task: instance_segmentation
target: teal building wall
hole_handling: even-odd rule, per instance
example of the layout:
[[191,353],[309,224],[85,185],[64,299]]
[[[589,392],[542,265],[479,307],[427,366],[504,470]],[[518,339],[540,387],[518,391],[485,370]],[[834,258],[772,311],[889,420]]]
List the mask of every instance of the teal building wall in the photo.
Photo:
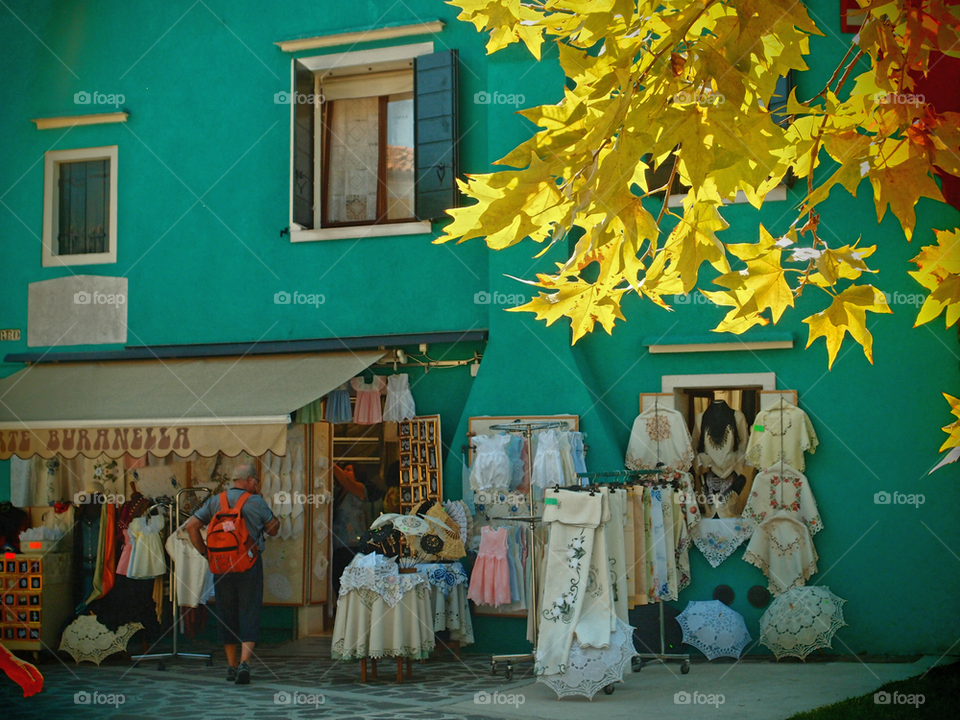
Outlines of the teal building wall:
[[[826,528],[815,537],[821,571],[811,579],[846,598],[846,623],[833,644],[835,653],[945,654],[960,636],[960,527],[950,510],[958,505],[960,470],[955,464],[928,476],[950,416],[940,391],[957,392],[960,342],[940,321],[914,330],[915,306],[893,305],[893,316],[867,315],[875,341],[873,366],[849,339],[829,372],[822,340],[806,351],[807,329],[799,320],[826,306],[826,298],[808,290],[776,329],[793,334],[793,350],[650,355],[642,340],[709,333],[726,311],[707,304],[676,305],[669,313],[631,296],[612,337],[600,330],[571,347],[569,328],[562,321],[548,328],[528,314],[474,301],[477,292],[530,295],[530,289],[506,276],[528,277],[562,259],[562,247],[534,260],[539,247],[530,243],[493,253],[481,242],[437,246],[428,235],[294,243],[279,232],[289,224],[289,107],[273,103],[273,94],[290,87],[290,57],[273,43],[284,39],[441,19],[447,24],[439,35],[358,44],[353,50],[433,40],[437,49],[456,48],[460,55],[461,169],[482,173],[533,130],[510,106],[475,104],[477,91],[523,94],[525,107],[558,100],[563,79],[551,47],[540,64],[516,46],[488,58],[474,26],[456,21],[457,9],[437,0],[263,3],[236,2],[133,4],[110,0],[67,3],[17,1],[1,10],[0,135],[0,326],[23,328],[23,341],[2,343],[2,354],[47,350],[26,347],[27,284],[70,274],[72,270],[40,267],[44,151],[119,144],[118,263],[72,269],[75,273],[129,277],[129,345],[190,344],[489,329],[488,343],[432,347],[430,356],[457,359],[485,353],[475,379],[466,367],[411,373],[419,412],[442,415],[446,494],[455,499],[461,494],[461,450],[471,415],[578,414],[587,437],[589,470],[620,468],[641,392],[659,392],[662,375],[775,372],[779,388],[797,390],[822,443],[806,469]],[[878,224],[869,185],[854,199],[838,188],[820,208],[828,243],[879,245],[869,264],[882,269],[872,281],[886,292],[917,296],[922,288],[906,275],[907,261],[933,240],[932,229],[953,228],[960,220],[954,209],[922,200],[912,246],[890,213]],[[755,638],[761,613],[746,602],[746,590],[766,579],[737,552],[715,570],[691,550],[692,583],[678,602],[710,598],[716,585],[729,584]],[[811,0],[807,5],[827,35],[811,40],[810,71],[797,76],[800,98],[820,89],[853,36],[840,34],[838,0]],[[72,96],[81,91],[124,94],[128,123],[39,131],[29,119],[81,113]],[[776,235],[787,229],[798,194],[790,190],[788,201],[768,203],[759,214],[747,205],[726,208],[726,242],[754,242],[760,220]],[[522,621],[477,616],[477,653],[524,649]],[[319,308],[273,304],[280,290],[323,293],[327,301]],[[874,504],[875,492],[923,493],[921,507]],[[288,609],[270,609],[264,622],[281,632],[293,622]],[[9,498],[9,466],[0,461],[0,500]],[[298,52],[295,58],[345,50],[331,48]],[[4,362],[0,374],[9,375],[21,366]]]

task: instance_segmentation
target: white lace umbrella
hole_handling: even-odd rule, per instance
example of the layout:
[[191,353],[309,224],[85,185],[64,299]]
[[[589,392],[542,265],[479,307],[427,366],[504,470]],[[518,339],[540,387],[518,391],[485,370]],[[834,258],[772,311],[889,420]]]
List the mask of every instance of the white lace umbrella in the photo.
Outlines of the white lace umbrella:
[[630,660],[637,654],[633,642],[633,628],[618,619],[616,630],[611,635],[609,649],[583,648],[575,639],[572,645],[566,671],[561,674],[539,676],[536,681],[547,685],[556,692],[558,699],[572,695],[585,696],[592,699],[598,690],[609,687],[608,693],[612,691],[612,685],[623,681],[624,672],[629,672]]
[[131,637],[144,626],[139,623],[128,623],[118,628],[116,632],[111,631],[97,620],[96,615],[81,615],[64,630],[59,649],[70,654],[78,665],[81,661],[89,661],[98,665],[107,657],[118,652],[124,652]]
[[747,630],[743,617],[720,601],[691,601],[677,619],[683,631],[683,641],[695,647],[705,654],[710,661],[718,657],[739,658],[743,650],[752,639]]
[[842,606],[846,601],[833,594],[826,586],[802,586],[790,590],[777,597],[760,619],[761,636],[759,641],[772,650],[777,658],[792,656],[803,659],[816,648],[831,647],[833,637],[839,628],[846,625],[843,618]]

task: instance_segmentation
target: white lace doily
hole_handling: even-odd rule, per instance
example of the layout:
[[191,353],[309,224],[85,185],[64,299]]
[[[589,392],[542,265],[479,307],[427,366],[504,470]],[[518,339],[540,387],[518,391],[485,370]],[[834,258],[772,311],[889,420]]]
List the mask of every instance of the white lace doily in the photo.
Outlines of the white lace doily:
[[618,618],[615,631],[611,634],[609,647],[605,649],[584,648],[574,639],[565,671],[559,674],[538,676],[536,681],[550,686],[557,694],[558,699],[566,696],[577,695],[585,696],[591,699],[602,688],[623,681],[624,674],[629,673],[630,661],[636,654],[633,641],[633,628]]

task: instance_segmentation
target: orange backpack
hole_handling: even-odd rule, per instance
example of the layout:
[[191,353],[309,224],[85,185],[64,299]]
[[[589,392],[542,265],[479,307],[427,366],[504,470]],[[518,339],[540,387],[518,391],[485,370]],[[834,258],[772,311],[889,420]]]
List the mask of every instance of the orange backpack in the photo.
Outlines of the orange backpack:
[[210,524],[206,540],[208,563],[213,574],[223,574],[235,572],[243,572],[252,568],[256,560],[258,549],[256,543],[249,533],[241,513],[243,506],[252,493],[244,492],[232,509],[229,505],[226,490],[219,495],[220,507]]

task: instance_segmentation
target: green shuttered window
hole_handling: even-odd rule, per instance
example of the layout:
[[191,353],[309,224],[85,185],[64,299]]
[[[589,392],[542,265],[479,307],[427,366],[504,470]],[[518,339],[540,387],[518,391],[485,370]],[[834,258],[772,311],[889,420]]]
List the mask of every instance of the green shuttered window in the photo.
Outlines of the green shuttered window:
[[447,208],[456,207],[459,194],[455,180],[459,173],[457,146],[457,51],[446,51],[417,56],[404,65],[367,63],[353,74],[341,70],[310,70],[310,58],[294,61],[292,193],[292,220],[302,229],[334,228],[445,219]]
[[109,240],[110,160],[93,160],[80,162],[59,163],[57,254],[61,256],[108,252]]

